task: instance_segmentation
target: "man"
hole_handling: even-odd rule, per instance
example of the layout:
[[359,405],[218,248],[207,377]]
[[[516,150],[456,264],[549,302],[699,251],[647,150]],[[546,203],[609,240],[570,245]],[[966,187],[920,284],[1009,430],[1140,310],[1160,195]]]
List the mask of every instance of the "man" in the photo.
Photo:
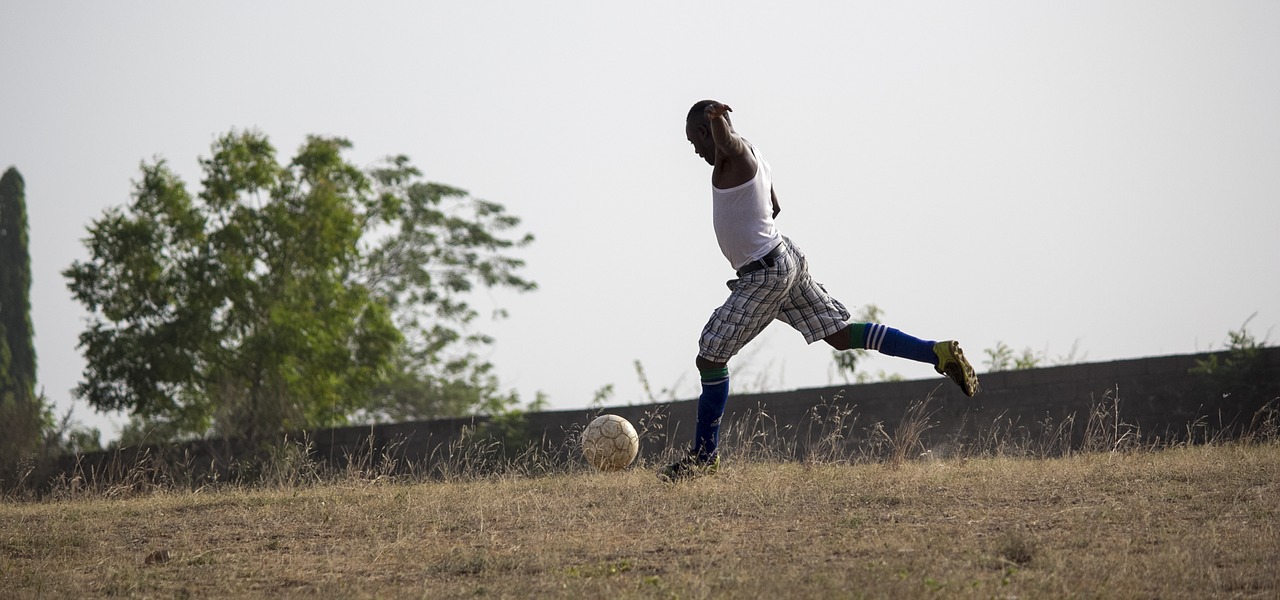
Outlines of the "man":
[[822,340],[838,350],[873,349],[882,353],[928,363],[957,384],[971,398],[978,390],[978,380],[956,341],[925,341],[877,323],[847,323],[851,316],[845,307],[810,277],[805,256],[791,240],[779,234],[773,221],[781,210],[771,182],[771,169],[758,150],[735,132],[728,116],[731,107],[711,99],[695,103],[686,117],[686,136],[697,154],[712,166],[713,225],[721,249],[739,278],[728,283],[732,292],[723,305],[715,310],[701,335],[696,363],[702,381],[693,448],[686,457],[660,470],[659,477],[670,482],[713,472],[719,467],[718,436],[729,388],[728,361],[775,319],[785,322],[803,334],[807,344]]

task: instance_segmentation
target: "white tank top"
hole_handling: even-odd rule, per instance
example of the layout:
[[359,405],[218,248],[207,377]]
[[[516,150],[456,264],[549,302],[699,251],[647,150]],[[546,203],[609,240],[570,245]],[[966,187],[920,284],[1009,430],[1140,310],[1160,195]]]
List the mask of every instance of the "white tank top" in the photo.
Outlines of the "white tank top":
[[757,160],[757,171],[751,180],[729,189],[720,189],[713,186],[713,223],[720,249],[735,270],[748,263],[764,256],[782,239],[774,224],[771,197],[772,188],[770,167],[754,146],[749,148]]

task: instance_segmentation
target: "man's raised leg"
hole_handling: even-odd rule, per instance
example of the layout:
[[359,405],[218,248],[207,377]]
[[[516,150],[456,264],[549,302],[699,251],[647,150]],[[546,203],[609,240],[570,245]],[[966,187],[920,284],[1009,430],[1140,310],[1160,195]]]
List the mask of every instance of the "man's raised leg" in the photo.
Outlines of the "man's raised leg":
[[964,355],[958,342],[954,340],[939,341],[923,340],[891,327],[876,323],[851,323],[848,327],[824,339],[830,345],[838,350],[859,349],[875,350],[887,355],[905,358],[933,365],[937,372],[946,376],[958,385],[966,396],[973,397],[977,392],[979,387],[976,374]]

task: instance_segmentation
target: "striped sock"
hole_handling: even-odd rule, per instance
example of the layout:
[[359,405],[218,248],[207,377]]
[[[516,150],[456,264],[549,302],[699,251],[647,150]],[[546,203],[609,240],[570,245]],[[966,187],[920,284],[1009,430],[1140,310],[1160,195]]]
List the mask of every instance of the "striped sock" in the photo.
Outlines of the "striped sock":
[[883,354],[910,359],[936,366],[938,359],[933,350],[934,341],[922,340],[891,327],[875,323],[855,323],[850,326],[852,348],[875,350]]
[[715,457],[718,449],[718,436],[722,418],[727,402],[729,386],[728,367],[701,371],[702,392],[699,398],[695,431],[694,455],[702,462],[708,462]]

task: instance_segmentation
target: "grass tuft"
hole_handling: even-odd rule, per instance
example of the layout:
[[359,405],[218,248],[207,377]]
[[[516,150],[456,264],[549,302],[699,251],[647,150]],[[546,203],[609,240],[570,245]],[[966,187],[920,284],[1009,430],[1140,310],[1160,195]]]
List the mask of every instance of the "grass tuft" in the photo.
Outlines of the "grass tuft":
[[1025,532],[1020,530],[1015,530],[1001,533],[997,541],[996,554],[1002,562],[1019,567],[1024,567],[1032,563],[1036,553],[1036,544],[1034,539]]

